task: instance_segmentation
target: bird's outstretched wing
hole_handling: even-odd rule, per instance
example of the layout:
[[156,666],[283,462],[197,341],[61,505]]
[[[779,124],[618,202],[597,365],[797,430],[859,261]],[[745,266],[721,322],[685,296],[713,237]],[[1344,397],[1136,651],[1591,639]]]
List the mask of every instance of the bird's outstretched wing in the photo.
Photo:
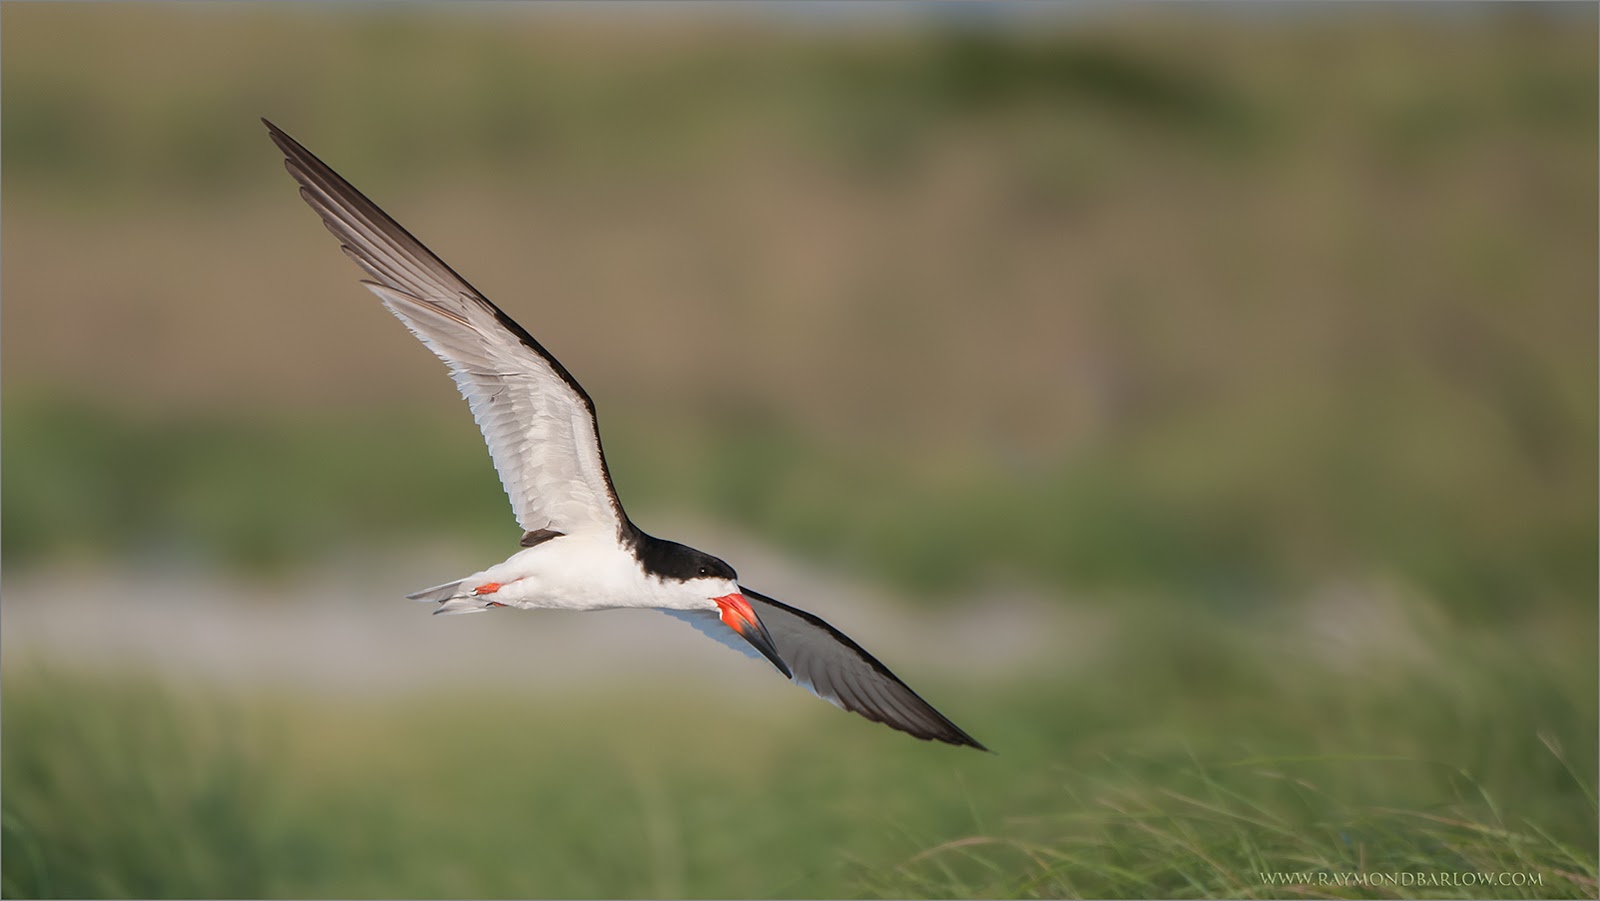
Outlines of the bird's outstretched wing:
[[301,186],[300,194],[372,280],[362,282],[446,365],[480,428],[519,523],[526,532],[611,533],[623,538],[631,528],[614,491],[601,448],[593,402],[572,375],[534,338],[336,172],[270,122],[263,119],[275,144],[285,154],[287,170]]
[[[767,629],[779,655],[793,672],[792,680],[840,708],[923,739],[988,750],[934,708],[863,648],[821,618],[741,586],[741,591]],[[759,660],[761,655],[713,612],[689,611],[662,611],[684,621],[714,639]]]

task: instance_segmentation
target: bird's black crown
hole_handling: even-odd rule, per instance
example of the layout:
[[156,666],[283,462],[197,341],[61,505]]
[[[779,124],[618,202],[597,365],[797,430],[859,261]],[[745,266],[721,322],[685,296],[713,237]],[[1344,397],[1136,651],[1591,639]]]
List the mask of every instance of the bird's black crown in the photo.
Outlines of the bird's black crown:
[[737,582],[737,575],[734,569],[721,559],[676,542],[656,538],[642,532],[637,532],[633,543],[637,555],[645,572],[663,579],[683,581],[699,578],[720,578]]

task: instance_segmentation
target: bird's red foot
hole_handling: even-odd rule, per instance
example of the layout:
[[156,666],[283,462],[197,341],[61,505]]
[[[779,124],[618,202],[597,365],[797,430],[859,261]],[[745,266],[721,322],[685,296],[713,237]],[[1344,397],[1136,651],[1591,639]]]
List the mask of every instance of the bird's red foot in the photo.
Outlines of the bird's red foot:
[[498,602],[490,601],[487,606],[491,608],[502,608],[508,605]]
[[474,595],[479,596],[487,594],[491,594],[497,591],[502,587],[501,583],[495,582],[489,582],[474,588]]

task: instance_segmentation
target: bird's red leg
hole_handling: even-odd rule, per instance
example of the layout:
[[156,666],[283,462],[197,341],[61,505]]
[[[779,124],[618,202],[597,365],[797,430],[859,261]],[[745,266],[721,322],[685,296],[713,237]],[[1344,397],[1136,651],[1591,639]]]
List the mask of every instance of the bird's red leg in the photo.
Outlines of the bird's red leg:
[[[474,589],[473,594],[476,596],[480,596],[492,594],[500,590],[504,584],[497,582],[487,582]],[[490,607],[504,607],[508,605],[498,602],[492,601],[487,605]]]

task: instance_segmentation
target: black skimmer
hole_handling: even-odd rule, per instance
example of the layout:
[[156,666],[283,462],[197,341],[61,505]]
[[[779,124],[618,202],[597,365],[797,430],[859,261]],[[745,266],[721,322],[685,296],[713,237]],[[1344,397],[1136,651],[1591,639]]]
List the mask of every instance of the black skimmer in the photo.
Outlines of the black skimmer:
[[822,619],[739,585],[734,568],[712,555],[644,533],[630,521],[616,495],[603,455],[593,401],[573,376],[538,341],[343,178],[272,123],[263,119],[303,197],[340,241],[344,251],[370,278],[361,282],[445,364],[474,415],[523,532],[520,552],[482,571],[408,596],[437,606],[435,613],[473,613],[505,608],[589,610],[649,607],[683,620],[713,638],[753,657],[765,657],[779,672],[841,708],[922,739],[987,749],[921,698],[868,652]]

